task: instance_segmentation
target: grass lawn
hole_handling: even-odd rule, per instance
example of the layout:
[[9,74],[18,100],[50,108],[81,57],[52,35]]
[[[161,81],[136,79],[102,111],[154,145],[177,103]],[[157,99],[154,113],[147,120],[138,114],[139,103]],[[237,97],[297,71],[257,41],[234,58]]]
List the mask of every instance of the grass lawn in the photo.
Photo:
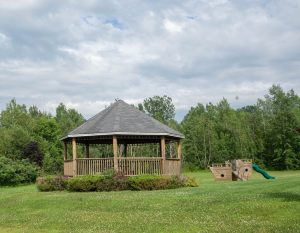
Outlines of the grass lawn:
[[174,190],[105,192],[101,193],[79,193],[57,192],[42,193],[37,191],[35,185],[16,187],[0,188],[0,232],[111,232],[239,232],[247,233],[252,232],[274,232],[293,233],[300,232],[300,171],[282,172],[270,172],[270,174],[276,176],[277,180],[266,180],[256,172],[248,182],[214,182],[211,173],[207,172],[188,173],[187,175],[195,176],[201,186],[194,188],[183,188]]

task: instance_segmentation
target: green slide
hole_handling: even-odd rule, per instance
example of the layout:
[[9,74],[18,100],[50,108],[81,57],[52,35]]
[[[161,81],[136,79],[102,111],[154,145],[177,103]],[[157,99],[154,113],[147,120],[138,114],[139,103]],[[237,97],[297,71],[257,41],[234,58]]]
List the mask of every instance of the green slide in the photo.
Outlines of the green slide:
[[258,165],[254,163],[253,162],[252,167],[256,172],[260,173],[265,177],[263,178],[270,179],[275,179],[275,177],[271,176],[265,171],[258,166]]

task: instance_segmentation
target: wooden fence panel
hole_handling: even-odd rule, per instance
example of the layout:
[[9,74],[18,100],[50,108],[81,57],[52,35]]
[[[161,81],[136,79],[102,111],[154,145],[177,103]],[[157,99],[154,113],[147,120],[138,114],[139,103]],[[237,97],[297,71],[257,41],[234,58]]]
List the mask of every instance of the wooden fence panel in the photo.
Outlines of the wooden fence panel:
[[65,160],[64,163],[64,175],[67,176],[73,176],[73,160]]
[[77,175],[93,175],[104,172],[105,170],[112,169],[113,167],[113,158],[79,158],[81,159],[77,159]]
[[123,173],[125,175],[134,175],[153,174],[159,175],[162,173],[161,170],[161,162],[162,158],[148,157],[126,157],[124,158],[118,158],[119,171]]
[[181,171],[181,160],[177,159],[168,159],[165,161],[164,168],[164,174],[167,175],[180,175]]
[[[129,176],[136,175],[150,174],[157,175],[179,175],[181,172],[181,161],[178,159],[166,159],[164,165],[164,169],[162,166],[162,158],[158,157],[123,157],[118,159],[118,170],[125,175]],[[114,161],[112,157],[108,158],[80,158],[76,159],[77,169],[77,175],[93,175],[101,173],[106,170],[114,168]],[[69,160],[64,162],[64,175],[69,176],[73,176],[73,160]]]

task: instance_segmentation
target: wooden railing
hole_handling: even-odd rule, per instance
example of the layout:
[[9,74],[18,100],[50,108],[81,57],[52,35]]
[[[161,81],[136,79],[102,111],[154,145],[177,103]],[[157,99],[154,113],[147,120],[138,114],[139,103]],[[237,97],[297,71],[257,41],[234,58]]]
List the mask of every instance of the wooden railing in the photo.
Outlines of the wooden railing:
[[164,164],[164,174],[167,175],[180,175],[181,171],[181,160],[179,159],[167,159]]
[[64,175],[67,176],[73,176],[73,160],[65,160],[64,163]]
[[120,171],[125,175],[132,175],[153,174],[162,174],[162,158],[152,157],[125,157],[123,158],[118,158],[118,163],[119,171]]
[[113,162],[113,158],[79,158],[81,159],[77,159],[77,175],[92,175],[103,172],[108,169],[110,169],[114,167]]
[[[179,175],[181,171],[181,160],[177,159],[166,159],[164,162],[164,169],[163,166],[163,161],[161,157],[118,157],[118,170],[125,175],[134,175],[153,174],[162,175],[160,174],[169,175]],[[101,173],[106,170],[114,168],[114,160],[111,156],[110,158],[80,158],[76,159],[76,175],[92,175]],[[64,163],[64,175],[69,176],[73,176],[73,160],[65,160]]]
[[210,166],[213,167],[231,167],[231,163],[214,163]]

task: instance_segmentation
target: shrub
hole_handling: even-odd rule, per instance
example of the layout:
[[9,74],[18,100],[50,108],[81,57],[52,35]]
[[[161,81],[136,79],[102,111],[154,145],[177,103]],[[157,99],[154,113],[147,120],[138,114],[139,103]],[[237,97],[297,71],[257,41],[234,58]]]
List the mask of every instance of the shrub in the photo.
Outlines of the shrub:
[[186,186],[193,187],[192,185],[196,185],[197,187],[197,184],[194,179],[185,177],[183,176],[160,176],[148,175],[145,175],[141,176],[128,177],[128,182],[130,189],[135,190],[151,190],[166,189],[170,189],[182,187]]
[[30,183],[35,181],[37,176],[37,167],[25,160],[20,160],[14,161],[8,158],[0,156],[0,185],[15,185],[19,184]]
[[184,186],[189,187],[198,187],[199,186],[195,179],[196,178],[190,177],[185,177]]
[[143,175],[141,176],[137,176],[129,177],[128,180],[129,185],[132,190],[153,190],[160,189],[167,186],[167,177],[158,176],[152,175]]
[[116,191],[127,190],[129,189],[127,176],[126,177],[122,175],[116,175],[112,176],[104,176],[103,180],[101,182],[97,183],[96,191]]
[[78,177],[74,177],[68,180],[67,183],[67,188],[69,191],[86,192],[92,191],[96,191],[100,184],[98,183],[104,182],[102,181],[106,178],[103,176],[80,176]]
[[125,175],[110,172],[100,176],[80,176],[71,178],[67,180],[63,177],[59,176],[45,177],[38,178],[37,182],[39,191],[47,191],[62,190],[66,188],[69,191],[77,192],[106,191],[134,190],[148,190],[169,189],[181,187],[194,187],[198,186],[195,180],[192,178],[181,176],[168,176],[148,175],[129,177],[123,176]]
[[36,183],[37,181],[37,186],[38,190],[43,191],[55,191],[64,190],[66,189],[67,181],[68,178],[63,176],[46,176],[44,177],[38,177]]

